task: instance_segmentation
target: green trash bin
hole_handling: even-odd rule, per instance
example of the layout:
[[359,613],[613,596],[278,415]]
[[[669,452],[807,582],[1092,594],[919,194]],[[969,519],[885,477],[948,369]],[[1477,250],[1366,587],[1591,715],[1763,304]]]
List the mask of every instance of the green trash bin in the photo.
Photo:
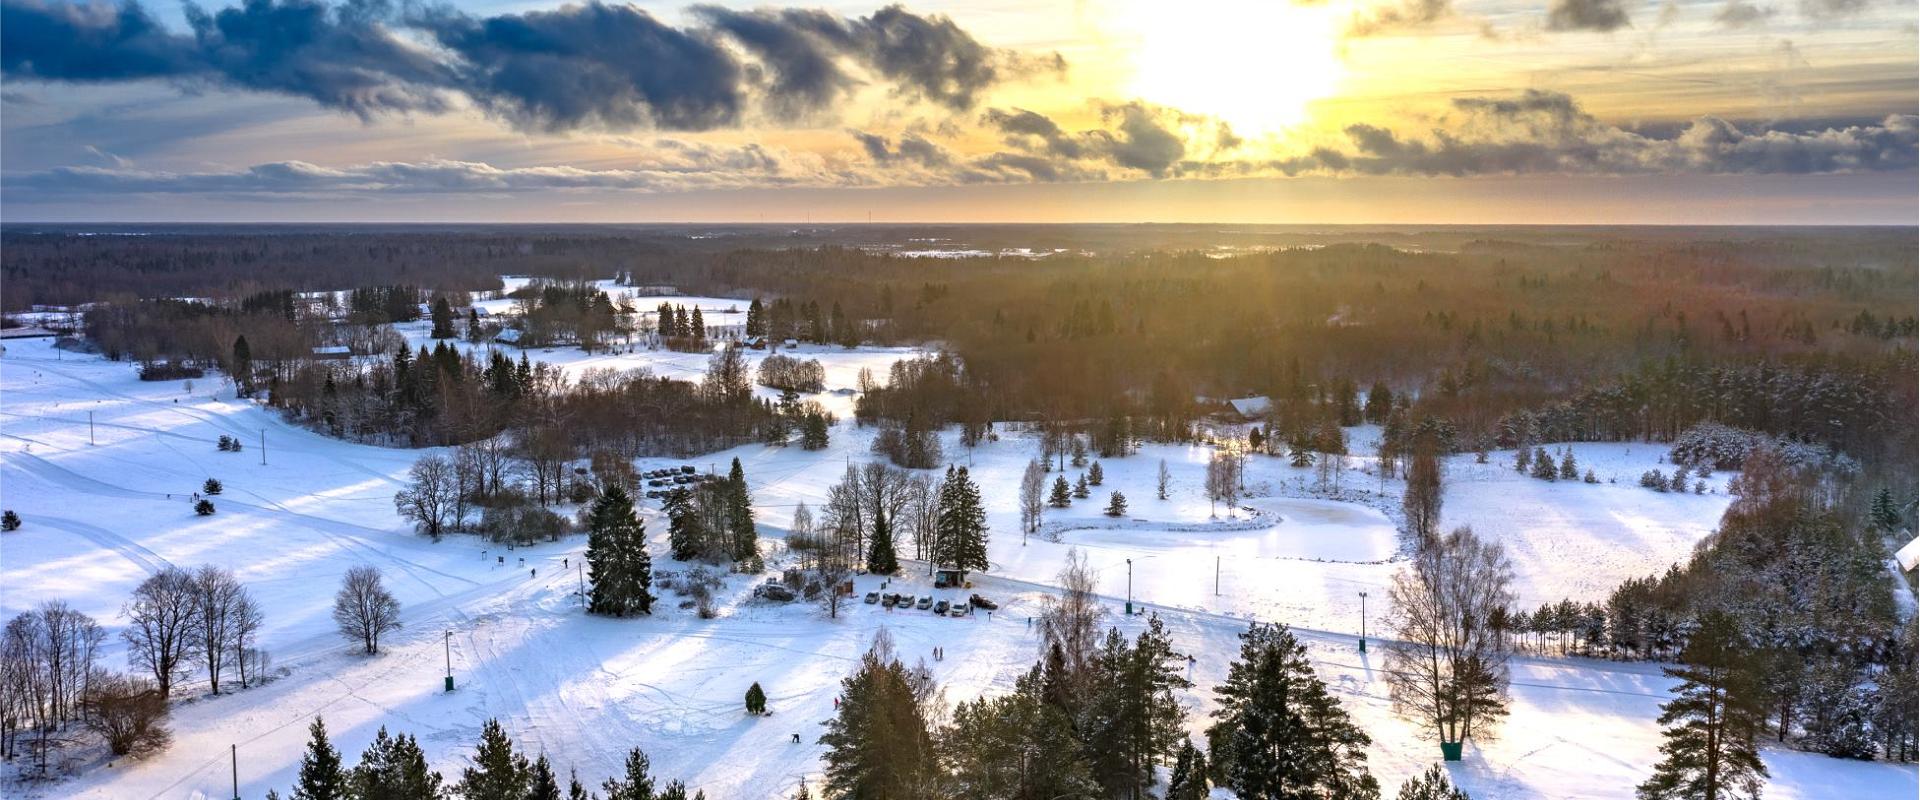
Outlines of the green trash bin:
[[450,692],[454,690],[454,680],[453,676],[449,675],[444,677],[444,687],[446,692]]
[[1463,742],[1441,742],[1441,748],[1444,761],[1451,762],[1457,762],[1462,760],[1463,756]]

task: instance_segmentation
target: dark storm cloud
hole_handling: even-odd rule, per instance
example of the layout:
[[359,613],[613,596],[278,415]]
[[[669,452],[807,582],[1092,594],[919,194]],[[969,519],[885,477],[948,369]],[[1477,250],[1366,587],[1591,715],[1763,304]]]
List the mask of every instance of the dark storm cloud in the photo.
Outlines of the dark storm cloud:
[[848,133],[854,137],[870,160],[881,165],[908,163],[916,164],[929,168],[946,167],[952,163],[954,157],[942,147],[915,133],[904,134],[896,146],[887,136],[851,129]]
[[1866,9],[1870,4],[1870,0],[1800,0],[1799,7],[1802,15],[1810,19],[1824,20],[1855,15]]
[[[959,111],[972,107],[982,92],[1000,82],[1061,66],[1057,55],[1039,60],[982,44],[946,16],[920,16],[894,5],[855,19],[803,8],[737,12],[698,6],[693,26],[670,26],[639,7],[590,1],[550,10],[477,17],[447,6],[418,7],[399,15],[383,0],[356,0],[332,6],[320,0],[247,0],[241,5],[209,11],[188,5],[189,34],[169,33],[138,2],[73,4],[49,0],[0,0],[4,74],[11,78],[79,82],[155,79],[291,95],[367,117],[380,112],[442,112],[456,95],[524,130],[656,128],[699,131],[745,124],[756,110],[787,121],[830,111],[869,75],[902,95]],[[400,33],[421,33],[433,46],[423,48]]]
[[458,56],[459,87],[481,107],[524,128],[558,131],[592,127],[618,130],[650,126],[676,130],[704,130],[738,124],[747,102],[743,67],[711,31],[679,29],[662,23],[640,8],[593,2],[551,10],[477,18],[443,8],[418,15],[409,23],[430,33],[437,42]]
[[1632,25],[1621,0],[1553,0],[1548,16],[1548,28],[1557,31],[1586,31],[1609,32]]
[[1728,0],[1716,13],[1714,19],[1721,27],[1733,29],[1752,27],[1761,25],[1777,13],[1777,9],[1771,6],[1763,6],[1742,0]]

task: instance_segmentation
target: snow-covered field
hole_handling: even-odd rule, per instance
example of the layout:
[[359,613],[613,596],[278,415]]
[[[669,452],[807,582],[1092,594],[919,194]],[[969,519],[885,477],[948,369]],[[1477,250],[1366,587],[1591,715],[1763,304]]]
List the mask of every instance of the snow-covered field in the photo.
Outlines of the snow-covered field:
[[[611,620],[584,616],[574,592],[582,540],[505,551],[459,535],[436,544],[406,530],[390,499],[419,452],[346,444],[295,428],[232,395],[219,381],[140,383],[129,365],[52,351],[47,341],[18,341],[0,359],[0,500],[27,524],[0,539],[0,613],[10,616],[47,599],[64,599],[114,628],[125,596],[153,568],[211,563],[232,567],[266,608],[265,644],[285,676],[236,694],[204,698],[191,686],[173,714],[174,746],[147,761],[85,764],[76,778],[15,792],[50,797],[228,797],[228,745],[238,745],[241,796],[290,786],[310,717],[323,713],[340,749],[355,758],[380,725],[415,732],[438,769],[457,774],[486,718],[499,717],[516,739],[593,782],[616,771],[629,747],[645,748],[658,775],[682,778],[716,799],[781,797],[819,774],[817,736],[842,677],[879,628],[888,628],[909,661],[942,645],[950,657],[929,664],[952,700],[1006,690],[1037,656],[1037,635],[1027,627],[1070,547],[1088,554],[1118,625],[1132,631],[1141,621],[1117,615],[1131,579],[1133,598],[1165,617],[1179,645],[1196,655],[1190,722],[1197,735],[1248,618],[1286,622],[1299,628],[1329,681],[1373,738],[1372,768],[1389,789],[1436,758],[1438,749],[1392,712],[1377,657],[1356,653],[1360,591],[1371,591],[1376,618],[1399,553],[1391,513],[1399,486],[1360,472],[1367,460],[1353,458],[1343,482],[1353,502],[1304,497],[1312,475],[1275,459],[1250,459],[1244,508],[1214,516],[1200,490],[1206,449],[1155,445],[1130,458],[1105,462],[1106,483],[1069,509],[1046,511],[1047,536],[1020,537],[1014,490],[1035,443],[1013,432],[970,452],[949,441],[948,457],[971,465],[990,507],[992,570],[975,589],[1006,603],[993,617],[954,619],[856,604],[834,621],[815,606],[750,603],[748,577],[731,579],[719,619],[701,620],[667,602],[653,619]],[[1575,445],[1576,459],[1619,484],[1542,483],[1512,473],[1509,452],[1477,466],[1469,455],[1451,462],[1444,518],[1502,540],[1515,561],[1521,602],[1598,598],[1622,578],[1663,570],[1710,530],[1727,501],[1721,479],[1707,496],[1654,494],[1634,482],[1663,452],[1655,446]],[[1671,685],[1655,665],[1524,658],[1514,665],[1514,711],[1499,733],[1452,769],[1476,798],[1629,797],[1658,755],[1657,709]],[[797,501],[818,506],[847,463],[866,460],[867,433],[843,421],[826,452],[750,446],[696,460],[701,467],[741,458],[773,552]],[[1914,768],[1770,751],[1771,798],[1913,797],[1920,787]],[[361,562],[379,566],[404,605],[405,626],[375,659],[354,655],[332,630],[328,602],[342,572]],[[639,366],[693,378],[705,357],[644,350],[609,356],[562,349],[532,355],[574,369]],[[820,348],[831,389],[851,387],[861,365],[879,373],[905,350]],[[214,517],[194,517],[186,499],[209,476],[226,483]],[[754,680],[766,687],[774,717],[746,718],[740,698]],[[1172,498],[1153,499],[1158,460],[1173,469]],[[1124,520],[1100,514],[1114,488],[1132,501]],[[936,594],[911,566],[892,588]],[[666,529],[651,507],[644,512],[660,553]],[[241,454],[214,450],[221,433],[247,442]],[[448,647],[459,689],[441,692]],[[118,669],[125,658],[116,640],[104,661]],[[882,579],[861,577],[861,593]]]

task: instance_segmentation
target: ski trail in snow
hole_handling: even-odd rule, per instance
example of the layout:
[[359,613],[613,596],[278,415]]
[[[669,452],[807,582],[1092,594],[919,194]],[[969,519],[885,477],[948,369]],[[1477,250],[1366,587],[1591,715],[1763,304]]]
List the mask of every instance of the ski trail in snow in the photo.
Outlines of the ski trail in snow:
[[150,574],[156,573],[174,565],[163,557],[132,540],[106,529],[66,518],[37,515],[35,519],[36,526],[41,524],[82,537],[102,547],[115,551]]

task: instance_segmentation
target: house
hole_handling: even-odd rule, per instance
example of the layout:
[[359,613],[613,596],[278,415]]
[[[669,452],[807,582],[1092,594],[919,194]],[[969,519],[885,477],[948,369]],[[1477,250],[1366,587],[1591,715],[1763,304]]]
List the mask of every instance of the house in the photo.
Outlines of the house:
[[317,360],[348,360],[353,356],[348,345],[328,345],[326,346],[317,346],[312,349],[312,359]]
[[1250,397],[1228,400],[1229,405],[1245,419],[1252,420],[1263,418],[1272,405],[1269,398],[1265,396],[1254,396]]
[[496,343],[517,345],[521,340],[523,332],[519,329],[509,328],[504,328],[495,335],[494,340]]

